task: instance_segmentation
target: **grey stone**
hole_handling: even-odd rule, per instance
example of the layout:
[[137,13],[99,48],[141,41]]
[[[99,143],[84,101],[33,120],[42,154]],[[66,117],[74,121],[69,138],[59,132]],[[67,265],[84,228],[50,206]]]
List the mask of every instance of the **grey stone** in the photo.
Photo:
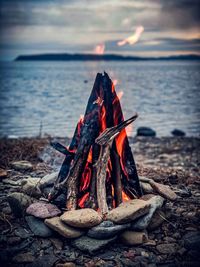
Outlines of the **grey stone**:
[[173,136],[177,136],[181,137],[185,136],[185,132],[181,130],[177,129],[173,129],[175,130],[171,131],[171,133]]
[[21,161],[17,161],[11,162],[11,166],[16,170],[23,171],[31,170],[33,169],[33,165],[28,161],[23,160]]
[[29,205],[35,201],[34,199],[27,195],[22,193],[16,192],[15,192],[8,195],[7,200],[13,213],[15,216],[16,217],[22,217],[24,214],[25,210]]
[[18,263],[30,263],[34,261],[35,259],[35,257],[30,253],[32,252],[27,252],[25,253],[20,253],[13,257],[12,261]]
[[87,235],[90,237],[100,239],[106,239],[114,236],[120,232],[124,230],[126,230],[130,228],[130,224],[129,223],[120,225],[117,225],[110,221],[103,221],[103,222],[99,224],[99,225],[92,228],[88,231]]
[[92,254],[99,250],[104,248],[108,245],[112,243],[116,240],[117,237],[116,236],[108,239],[100,240],[95,239],[85,236],[83,236],[79,238],[72,241],[72,245],[76,248],[80,249],[82,251],[87,252],[91,254]]
[[27,214],[29,214],[42,219],[54,217],[61,214],[61,211],[54,205],[50,203],[42,202],[36,202],[32,204],[26,209]]
[[30,177],[26,179],[23,179],[21,182],[21,190],[25,193],[31,196],[35,197],[39,197],[43,194],[42,193],[39,187],[39,183],[41,179],[40,178],[36,178]]
[[53,173],[45,175],[40,181],[39,184],[39,186],[41,189],[47,186],[52,185],[54,184],[56,177],[57,179],[58,173],[59,172],[53,172]]
[[153,216],[153,215],[157,209],[161,208],[164,202],[164,199],[160,196],[153,196],[146,202],[150,204],[150,209],[148,213],[142,217],[137,220],[137,221],[132,223],[131,228],[133,230],[142,230],[146,229],[150,222]]
[[177,244],[173,243],[162,243],[164,244],[160,244],[156,246],[157,251],[162,254],[175,254],[177,250]]
[[28,225],[33,233],[34,233],[34,235],[42,237],[50,237],[52,234],[53,233],[51,229],[45,225],[43,221],[42,220],[37,218],[33,216],[26,216],[25,218],[28,224]]
[[152,129],[148,127],[139,127],[137,130],[137,136],[144,136],[155,137],[156,136],[156,132]]

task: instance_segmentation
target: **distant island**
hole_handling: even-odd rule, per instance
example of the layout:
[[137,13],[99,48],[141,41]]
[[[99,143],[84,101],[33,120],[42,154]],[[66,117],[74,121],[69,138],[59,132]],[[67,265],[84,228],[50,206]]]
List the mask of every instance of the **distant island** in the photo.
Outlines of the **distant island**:
[[55,53],[49,53],[47,54],[23,55],[18,56],[15,60],[16,61],[136,61],[163,60],[200,60],[200,55],[181,55],[165,57],[144,57],[130,56],[126,56],[114,54],[105,54],[101,55],[93,54],[83,54]]

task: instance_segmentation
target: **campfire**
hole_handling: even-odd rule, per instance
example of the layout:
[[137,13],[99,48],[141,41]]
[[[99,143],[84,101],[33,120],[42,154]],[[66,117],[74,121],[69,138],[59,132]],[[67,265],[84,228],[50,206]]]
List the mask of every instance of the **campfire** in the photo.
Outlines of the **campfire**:
[[125,120],[122,111],[119,99],[116,93],[114,84],[109,77],[107,73],[102,74],[98,73],[96,77],[92,91],[90,96],[88,102],[84,117],[79,120],[70,145],[67,148],[58,143],[52,143],[53,147],[65,155],[65,159],[60,170],[59,174],[51,191],[48,197],[50,202],[62,192],[66,193],[66,210],[73,210],[83,208],[91,208],[100,211],[103,215],[107,214],[109,210],[118,206],[123,202],[132,199],[141,197],[142,193],[135,163],[133,155],[130,147],[125,128],[137,118],[137,114],[133,115],[130,119]]

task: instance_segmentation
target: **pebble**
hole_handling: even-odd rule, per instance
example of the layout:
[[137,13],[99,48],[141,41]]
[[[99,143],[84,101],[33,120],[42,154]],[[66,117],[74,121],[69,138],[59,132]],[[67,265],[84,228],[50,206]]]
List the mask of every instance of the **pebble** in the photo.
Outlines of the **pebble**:
[[35,257],[31,254],[33,253],[27,252],[25,253],[20,253],[13,257],[12,261],[18,263],[30,263],[34,261],[35,259]]
[[160,211],[162,210],[157,210],[153,215],[149,224],[147,228],[147,229],[151,231],[152,230],[156,229],[165,221],[164,218],[166,217],[164,212]]
[[21,190],[25,193],[31,196],[35,197],[39,197],[43,194],[42,193],[39,187],[39,183],[41,179],[39,178],[34,178],[30,177],[26,179],[23,179],[21,182]]
[[21,242],[21,238],[16,236],[12,237],[11,237],[7,239],[7,243],[10,245],[15,245]]
[[177,244],[175,243],[162,243],[164,244],[160,244],[156,246],[157,251],[162,254],[175,254],[177,250]]
[[61,214],[61,211],[54,205],[50,203],[42,202],[36,202],[32,204],[26,209],[26,213],[42,219],[54,217]]
[[169,186],[158,183],[152,180],[149,181],[151,182],[149,182],[152,187],[155,191],[156,192],[165,198],[171,200],[171,201],[175,201],[177,198],[177,196],[175,192],[171,190]]
[[156,136],[156,132],[152,129],[149,127],[139,127],[137,130],[137,136],[143,136],[154,137]]
[[83,209],[75,210],[65,212],[61,217],[60,217],[63,222],[71,226],[81,228],[89,228],[97,225],[101,223],[102,222],[102,218],[95,210],[87,208]]
[[53,233],[51,229],[45,225],[43,221],[42,220],[37,218],[33,216],[26,216],[25,218],[28,224],[28,225],[33,233],[34,233],[34,235],[41,237],[50,237]]
[[45,175],[41,180],[40,178],[39,186],[41,189],[47,186],[52,185],[54,184],[56,177],[57,179],[58,173],[59,172],[53,172],[53,173]]
[[144,243],[148,241],[148,237],[146,232],[140,232],[130,231],[127,231],[123,232],[120,236],[120,240],[124,243],[122,244],[131,245],[139,245]]
[[7,177],[8,174],[6,170],[1,168],[0,169],[0,179],[5,179],[3,178]]
[[75,238],[79,237],[84,234],[84,231],[81,230],[67,225],[61,221],[60,217],[56,217],[48,219],[45,220],[45,224],[55,231],[59,233],[61,235],[67,238]]
[[29,171],[33,170],[33,165],[28,161],[23,160],[21,161],[17,161],[11,162],[10,166],[11,165],[15,170],[23,171],[25,171],[29,170]]
[[177,129],[173,129],[175,130],[171,131],[171,134],[174,136],[182,137],[186,135],[184,131]]

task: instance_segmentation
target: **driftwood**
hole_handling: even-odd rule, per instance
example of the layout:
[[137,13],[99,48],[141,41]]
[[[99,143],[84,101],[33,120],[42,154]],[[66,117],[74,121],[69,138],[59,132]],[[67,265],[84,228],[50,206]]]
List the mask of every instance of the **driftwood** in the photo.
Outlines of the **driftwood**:
[[115,126],[111,128],[107,128],[95,141],[97,144],[101,146],[101,148],[99,158],[96,165],[98,166],[97,169],[97,196],[98,206],[102,214],[104,215],[108,213],[108,208],[106,194],[106,172],[109,156],[110,158],[110,149],[111,149],[114,138],[127,126],[131,123],[137,118],[137,114],[135,115],[129,119],[121,123],[117,126]]

